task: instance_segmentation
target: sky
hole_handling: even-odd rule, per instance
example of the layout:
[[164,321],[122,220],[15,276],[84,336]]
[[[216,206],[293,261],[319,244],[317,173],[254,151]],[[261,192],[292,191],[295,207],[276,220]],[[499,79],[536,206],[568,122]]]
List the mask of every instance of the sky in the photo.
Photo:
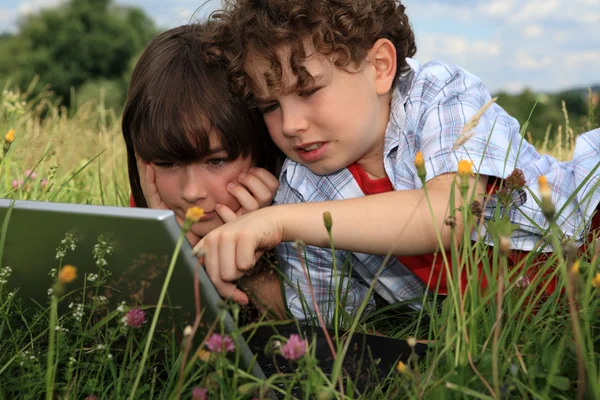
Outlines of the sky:
[[[403,0],[406,10],[416,35],[418,49],[415,58],[423,63],[435,59],[459,65],[480,77],[493,93],[502,90],[517,94],[527,86],[533,90],[549,93],[572,87],[586,87],[600,84],[600,0]],[[115,0],[116,4],[140,7],[155,20],[160,27],[166,29],[188,22],[194,13],[196,17],[201,18],[221,5],[219,0]],[[17,32],[19,18],[28,13],[35,12],[41,8],[55,6],[65,0],[0,0],[0,31]]]

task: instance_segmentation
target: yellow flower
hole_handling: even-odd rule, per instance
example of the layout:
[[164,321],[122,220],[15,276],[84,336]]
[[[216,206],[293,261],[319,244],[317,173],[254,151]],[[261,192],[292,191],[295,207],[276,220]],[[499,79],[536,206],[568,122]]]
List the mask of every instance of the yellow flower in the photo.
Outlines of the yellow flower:
[[571,268],[571,272],[575,274],[577,274],[579,273],[580,265],[580,260],[575,260]]
[[463,176],[467,177],[473,175],[473,162],[468,160],[460,160],[458,164],[458,175],[462,177]]
[[593,279],[592,282],[593,287],[600,289],[600,273],[597,273]]
[[191,221],[189,222],[195,223],[199,221],[204,215],[204,210],[199,207],[195,206],[190,208],[189,208],[186,213],[186,220]]
[[210,358],[210,352],[204,349],[200,349],[199,351],[198,349],[197,355],[199,359],[205,362],[208,362]]
[[419,169],[424,167],[424,162],[423,155],[421,151],[418,151],[416,154],[414,163],[416,168]]
[[332,226],[332,217],[329,211],[325,211],[323,214],[324,224],[328,232],[331,232]]
[[403,374],[407,372],[407,367],[405,363],[401,361],[399,361],[396,367],[396,370],[401,374]]
[[8,144],[12,144],[15,138],[15,133],[14,129],[10,129],[6,134],[4,138],[4,141]]
[[546,177],[542,175],[538,177],[539,191],[542,197],[550,197],[551,195],[551,189],[549,185]]
[[422,152],[418,151],[416,154],[414,163],[417,170],[417,174],[421,180],[424,186],[425,183],[426,173],[426,171]]
[[77,268],[71,265],[67,265],[63,267],[62,267],[58,275],[58,281],[62,284],[67,284],[73,282],[76,278],[77,276],[76,271],[77,273]]

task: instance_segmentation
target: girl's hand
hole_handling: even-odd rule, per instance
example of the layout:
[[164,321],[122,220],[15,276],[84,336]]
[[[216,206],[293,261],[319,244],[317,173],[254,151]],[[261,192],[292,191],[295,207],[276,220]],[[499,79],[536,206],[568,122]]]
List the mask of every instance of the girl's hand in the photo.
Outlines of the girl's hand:
[[[154,209],[161,209],[166,210],[170,209],[162,199],[158,191],[155,181],[155,172],[150,162],[143,160],[136,155],[136,159],[142,192],[149,208]],[[196,245],[201,238],[190,231],[185,235],[192,247]],[[184,220],[175,214],[176,219],[181,228],[183,226]]]
[[243,215],[212,231],[202,239],[194,248],[194,254],[199,255],[207,273],[219,294],[223,297],[230,297],[236,302],[243,305],[248,304],[248,296],[236,287],[233,282],[244,276],[247,271],[253,267],[264,251],[271,249],[281,242],[283,235],[277,216],[277,205]]
[[215,208],[217,213],[224,222],[229,222],[240,216],[267,206],[271,205],[277,191],[279,184],[277,178],[268,171],[262,168],[251,168],[248,172],[240,174],[237,182],[228,183],[227,190],[241,205],[240,209],[235,213],[227,206],[220,204]]

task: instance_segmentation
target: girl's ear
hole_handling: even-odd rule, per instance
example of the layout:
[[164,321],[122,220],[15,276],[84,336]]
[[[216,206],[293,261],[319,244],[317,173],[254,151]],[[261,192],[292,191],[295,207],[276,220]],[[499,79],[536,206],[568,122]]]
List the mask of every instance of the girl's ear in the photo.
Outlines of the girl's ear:
[[386,95],[391,91],[395,76],[396,76],[397,64],[396,51],[395,47],[391,41],[387,39],[378,39],[370,50],[368,58],[375,71],[375,86],[378,95]]

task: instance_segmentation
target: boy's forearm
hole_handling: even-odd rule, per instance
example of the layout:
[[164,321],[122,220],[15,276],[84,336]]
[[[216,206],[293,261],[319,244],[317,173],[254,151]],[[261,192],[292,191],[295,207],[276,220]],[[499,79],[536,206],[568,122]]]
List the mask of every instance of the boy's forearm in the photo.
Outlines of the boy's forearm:
[[[307,244],[322,247],[329,247],[329,238],[323,222],[323,211],[331,212],[333,222],[332,233],[336,247],[345,250],[384,255],[391,251],[395,255],[414,255],[431,253],[440,248],[436,228],[440,233],[444,249],[450,246],[451,228],[444,223],[450,214],[450,191],[452,175],[444,175],[436,178],[436,182],[427,185],[433,218],[423,190],[398,191],[348,200],[296,204],[277,206],[283,234],[284,241],[304,240]],[[479,182],[472,178],[471,189],[482,194],[485,190],[485,180],[481,176]],[[455,235],[460,241],[463,231],[461,218],[457,216]],[[460,195],[457,188],[455,195],[455,208],[460,206]]]

